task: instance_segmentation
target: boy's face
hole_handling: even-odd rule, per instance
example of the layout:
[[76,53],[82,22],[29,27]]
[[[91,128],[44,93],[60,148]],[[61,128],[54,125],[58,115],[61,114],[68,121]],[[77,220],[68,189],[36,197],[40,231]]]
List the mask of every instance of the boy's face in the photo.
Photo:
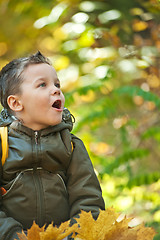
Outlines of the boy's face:
[[55,125],[59,124],[62,120],[62,114],[64,106],[65,99],[63,94],[60,88],[60,83],[55,70],[53,67],[45,63],[38,64],[33,64],[28,66],[24,71],[22,75],[23,81],[20,88],[22,93],[19,95],[19,99],[22,105],[21,117],[24,125],[35,130],[39,130],[47,127],[50,125]]

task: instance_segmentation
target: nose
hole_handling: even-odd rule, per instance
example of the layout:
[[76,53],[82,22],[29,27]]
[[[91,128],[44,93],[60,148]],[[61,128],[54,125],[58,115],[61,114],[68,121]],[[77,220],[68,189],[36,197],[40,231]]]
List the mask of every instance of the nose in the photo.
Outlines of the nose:
[[61,88],[59,88],[54,85],[55,86],[52,86],[51,94],[54,95],[60,95],[61,90],[59,89]]

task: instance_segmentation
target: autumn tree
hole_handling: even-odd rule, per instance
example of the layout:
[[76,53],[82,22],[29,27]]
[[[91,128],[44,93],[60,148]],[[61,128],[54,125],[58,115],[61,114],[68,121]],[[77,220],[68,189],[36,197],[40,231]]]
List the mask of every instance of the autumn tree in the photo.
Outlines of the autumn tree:
[[160,198],[159,194],[160,188],[159,173],[160,141],[159,112],[160,100],[159,96],[160,80],[160,27],[159,20],[160,2],[156,0],[135,0],[131,1],[125,0],[120,1],[116,0],[90,0],[86,1],[78,0],[38,0],[10,1],[0,0],[0,16],[1,20],[0,35],[0,68],[10,60],[39,50],[51,59],[61,81],[66,100],[66,105],[77,119],[73,131],[82,138],[86,144],[102,186],[106,207],[113,206],[118,210],[137,216],[137,221],[144,221],[153,226],[159,231],[160,213]]

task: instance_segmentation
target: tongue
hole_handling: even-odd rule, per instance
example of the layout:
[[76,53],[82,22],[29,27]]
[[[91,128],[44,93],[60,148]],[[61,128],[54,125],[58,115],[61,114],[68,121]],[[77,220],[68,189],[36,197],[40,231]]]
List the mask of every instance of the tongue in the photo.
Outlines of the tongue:
[[54,108],[60,109],[60,101],[58,99],[57,102],[56,100],[52,106]]

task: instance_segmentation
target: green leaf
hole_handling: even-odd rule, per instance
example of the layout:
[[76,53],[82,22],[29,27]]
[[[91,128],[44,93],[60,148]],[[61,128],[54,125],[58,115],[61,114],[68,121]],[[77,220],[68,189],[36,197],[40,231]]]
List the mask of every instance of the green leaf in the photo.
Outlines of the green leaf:
[[140,87],[136,86],[125,86],[121,87],[113,91],[116,93],[120,96],[126,94],[124,95],[128,95],[132,97],[137,95],[142,97],[143,99],[147,101],[151,101],[154,102],[157,107],[159,107],[160,105],[160,98],[158,96],[151,92],[147,92],[141,89]]
[[130,179],[127,184],[127,187],[131,188],[136,186],[147,185],[151,184],[158,181],[160,178],[160,172],[155,172],[151,173],[141,174],[135,177]]
[[109,173],[113,173],[112,172],[123,164],[125,164],[129,162],[130,161],[136,160],[140,158],[144,158],[143,157],[148,155],[149,153],[150,152],[146,149],[136,149],[126,152],[119,157],[117,158],[110,164],[105,167],[105,172]]
[[156,140],[160,140],[160,127],[152,127],[148,129],[146,129],[148,130],[144,132],[141,137],[143,138],[141,139],[147,139],[152,137],[156,139]]

